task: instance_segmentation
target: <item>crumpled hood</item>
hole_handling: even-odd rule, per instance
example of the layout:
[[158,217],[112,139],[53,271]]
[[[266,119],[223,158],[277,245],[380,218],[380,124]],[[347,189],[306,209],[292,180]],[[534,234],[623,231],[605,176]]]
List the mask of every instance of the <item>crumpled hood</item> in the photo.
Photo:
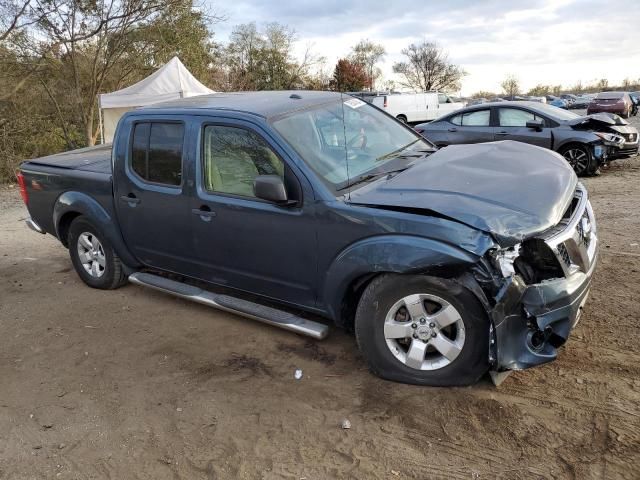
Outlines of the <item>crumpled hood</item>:
[[572,169],[560,155],[547,149],[513,141],[502,141],[481,144],[448,146],[388,180],[385,177],[352,192],[350,202],[354,204],[395,208],[420,209],[445,216],[492,234],[504,246],[512,245],[527,237],[543,231],[557,224],[572,200],[577,184],[577,178]]

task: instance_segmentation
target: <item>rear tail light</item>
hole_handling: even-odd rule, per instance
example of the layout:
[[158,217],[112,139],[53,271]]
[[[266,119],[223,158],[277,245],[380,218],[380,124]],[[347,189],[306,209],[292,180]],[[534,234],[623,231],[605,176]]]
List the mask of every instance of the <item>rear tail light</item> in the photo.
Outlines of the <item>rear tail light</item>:
[[387,96],[384,96],[384,100],[383,105],[384,108],[387,108],[388,105],[387,100]]
[[24,177],[22,173],[18,172],[16,175],[18,182],[21,196],[26,206],[28,203],[28,194]]

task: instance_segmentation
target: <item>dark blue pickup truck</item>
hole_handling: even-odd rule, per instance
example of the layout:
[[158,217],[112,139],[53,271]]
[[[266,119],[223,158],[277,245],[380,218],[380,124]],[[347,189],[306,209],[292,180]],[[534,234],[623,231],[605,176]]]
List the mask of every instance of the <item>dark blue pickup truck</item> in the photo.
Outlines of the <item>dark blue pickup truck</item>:
[[180,100],[129,112],[119,121],[114,143],[23,162],[18,177],[31,218],[26,222],[35,231],[55,235],[68,250],[77,273],[90,288],[114,289],[130,281],[317,338],[327,335],[326,319],[355,332],[356,340],[372,371],[386,379],[428,385],[457,385],[473,383],[489,370],[493,375],[551,362],[575,325],[587,296],[599,248],[595,221],[586,191],[564,159],[552,151],[515,142],[451,146],[438,151],[425,139],[373,106],[339,93],[298,91],[218,94]]

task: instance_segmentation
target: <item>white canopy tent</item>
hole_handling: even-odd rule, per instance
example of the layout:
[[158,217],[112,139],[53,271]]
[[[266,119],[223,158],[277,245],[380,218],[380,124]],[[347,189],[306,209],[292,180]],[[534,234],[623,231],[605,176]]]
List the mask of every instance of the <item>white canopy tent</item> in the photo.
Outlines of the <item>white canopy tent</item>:
[[137,107],[148,105],[170,100],[206,94],[215,93],[196,79],[177,57],[173,57],[170,61],[148,77],[135,84],[115,92],[99,95],[99,107],[102,138],[102,143],[112,141],[118,121],[124,113]]

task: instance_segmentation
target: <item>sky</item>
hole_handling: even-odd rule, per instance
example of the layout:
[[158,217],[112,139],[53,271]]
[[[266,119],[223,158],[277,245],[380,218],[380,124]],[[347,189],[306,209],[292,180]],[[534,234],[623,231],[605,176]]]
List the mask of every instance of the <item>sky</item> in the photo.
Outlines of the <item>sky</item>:
[[380,66],[385,80],[397,80],[391,65],[403,59],[402,49],[410,44],[426,40],[436,42],[447,51],[452,62],[463,67],[468,74],[462,82],[461,95],[469,95],[480,90],[501,92],[500,84],[508,74],[517,76],[524,91],[538,84],[571,86],[580,80],[583,85],[607,77],[610,84],[618,84],[625,78],[636,79],[640,77],[640,0],[624,0],[605,2],[601,0],[457,0],[440,1],[423,0],[208,0],[212,9],[227,19],[214,27],[216,39],[225,43],[234,25],[255,22],[260,26],[268,22],[286,24],[297,32],[296,52],[300,55],[310,45],[314,54],[326,57],[328,70],[361,39],[367,38],[386,47],[387,54]]

